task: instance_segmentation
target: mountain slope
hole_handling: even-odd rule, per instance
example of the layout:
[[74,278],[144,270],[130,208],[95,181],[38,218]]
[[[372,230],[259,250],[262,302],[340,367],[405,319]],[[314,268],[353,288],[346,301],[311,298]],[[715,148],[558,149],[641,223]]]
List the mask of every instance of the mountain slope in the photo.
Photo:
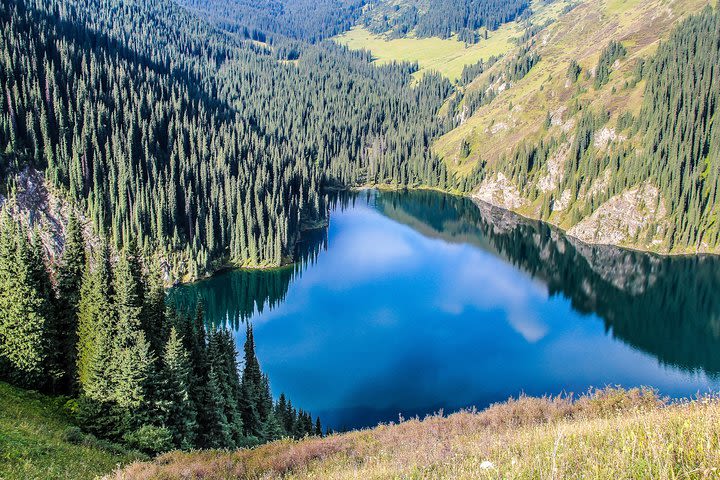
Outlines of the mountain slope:
[[468,43],[475,43],[480,40],[479,29],[496,30],[500,25],[514,20],[526,12],[530,6],[529,0],[378,0],[369,2],[360,21],[367,28],[374,33],[397,37],[411,33],[419,38],[430,37],[449,38],[455,34]]
[[[410,90],[414,68],[408,64],[374,68],[367,53],[350,52],[331,43],[294,48],[261,44],[219,29],[170,0],[151,2],[70,0],[9,0],[1,5],[0,115],[0,202],[12,200],[28,170],[42,171],[48,184],[86,211],[96,230],[120,247],[134,238],[147,256],[156,255],[166,266],[168,281],[195,279],[227,263],[251,267],[277,266],[293,260],[298,237],[304,226],[324,217],[322,187],[370,182],[400,185],[436,185],[445,179],[444,164],[428,153],[429,144],[444,128],[436,114],[451,87],[447,80],[430,74]],[[15,217],[34,218],[34,212],[20,212]]]
[[[684,2],[657,0],[647,2],[607,0],[600,2],[583,2],[530,40],[525,47],[483,72],[465,89],[463,101],[457,103],[458,126],[435,143],[434,148],[457,175],[472,177],[473,193],[480,199],[569,229],[570,234],[590,243],[610,243],[666,253],[718,251],[717,225],[714,220],[717,144],[713,121],[717,95],[717,71],[712,67],[718,54],[716,13],[708,9],[688,23],[680,20],[703,9],[709,2],[697,0]],[[523,74],[510,79],[508,71],[532,56],[534,61]],[[682,108],[683,103],[698,114],[691,118]],[[680,73],[695,72],[696,84]],[[673,52],[690,52],[678,58]],[[701,99],[695,107],[689,99]],[[658,52],[661,41],[668,42]]]
[[347,30],[359,17],[365,0],[224,0],[177,0],[179,4],[205,15],[222,28],[231,31],[242,33],[244,37],[262,41],[273,41],[273,37],[280,36],[312,42],[316,42]]
[[710,478],[717,474],[720,463],[720,402],[708,399],[668,406],[646,391],[605,390],[576,400],[523,398],[494,406],[480,413],[466,412],[444,417],[438,416],[317,439],[308,439],[297,442],[281,441],[255,449],[231,452],[171,453],[148,463],[135,464],[108,477],[114,479],[163,479],[183,477],[211,479],[242,478],[342,479],[427,478],[469,479],[492,478],[615,478],[620,471],[628,478]]
[[393,2],[377,2],[365,15],[352,30],[335,37],[336,41],[352,49],[362,49],[370,51],[378,64],[383,64],[402,61],[409,62],[417,62],[420,68],[419,74],[436,71],[455,81],[461,80],[465,68],[476,64],[480,61],[486,62],[493,57],[501,57],[513,51],[529,30],[534,30],[560,17],[566,8],[573,4],[573,0],[534,0],[522,17],[496,25],[491,29],[484,27],[474,30],[479,37],[474,41],[470,42],[458,35],[426,35],[420,36],[414,31],[401,30],[403,32],[385,31],[386,26],[377,26],[368,20],[367,16],[373,14],[370,18],[385,17],[384,9],[395,11]]

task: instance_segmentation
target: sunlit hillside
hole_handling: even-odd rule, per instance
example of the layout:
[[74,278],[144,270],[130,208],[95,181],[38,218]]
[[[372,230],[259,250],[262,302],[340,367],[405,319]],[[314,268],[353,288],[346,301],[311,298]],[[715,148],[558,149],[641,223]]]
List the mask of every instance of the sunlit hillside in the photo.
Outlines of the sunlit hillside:
[[[586,103],[590,108],[607,109],[617,119],[618,112],[628,110],[636,114],[640,108],[645,83],[640,82],[630,88],[625,88],[625,83],[632,79],[634,66],[639,58],[648,58],[654,53],[659,41],[668,37],[678,19],[700,10],[710,2],[706,0],[585,0],[537,35],[534,48],[541,58],[525,77],[509,86],[489,104],[480,108],[468,119],[436,142],[435,151],[442,156],[453,170],[462,174],[470,171],[480,159],[491,163],[501,156],[509,154],[522,140],[533,140],[539,137],[546,118],[549,112],[559,131],[571,131],[577,120],[572,113],[573,102]],[[628,52],[611,74],[610,82],[598,91],[592,88],[593,78],[584,77],[595,68],[601,53],[611,40],[620,40]],[[503,69],[503,61],[478,78],[467,88],[467,92],[486,87],[488,78]],[[571,60],[576,60],[582,69],[578,84],[568,84],[566,73]],[[465,139],[470,143],[471,153],[464,159],[460,158],[460,146]]]
[[413,35],[401,38],[390,38],[385,35],[375,34],[360,26],[356,26],[351,30],[335,38],[337,42],[356,50],[362,49],[369,50],[380,64],[396,61],[417,62],[419,66],[418,77],[428,71],[437,71],[454,81],[459,79],[465,66],[496,56],[502,56],[514,50],[527,24],[543,25],[552,21],[561,16],[565,8],[572,4],[572,0],[561,0],[550,2],[535,0],[532,4],[532,14],[528,20],[506,23],[496,30],[487,30],[487,38],[484,37],[486,30],[482,29],[481,40],[475,44],[466,44],[455,37],[448,39],[434,37],[418,38]]
[[171,453],[150,462],[134,464],[106,478],[119,480],[134,479],[140,480],[182,478],[224,479],[237,478],[339,479],[434,478],[457,479],[584,478],[617,478],[618,472],[630,479],[716,478],[720,471],[720,404],[715,398],[667,405],[650,391],[604,390],[573,402],[566,398],[543,399],[525,398],[493,406],[482,412],[464,412],[445,417],[436,416],[360,431],[298,441],[280,441],[256,449],[233,452]]

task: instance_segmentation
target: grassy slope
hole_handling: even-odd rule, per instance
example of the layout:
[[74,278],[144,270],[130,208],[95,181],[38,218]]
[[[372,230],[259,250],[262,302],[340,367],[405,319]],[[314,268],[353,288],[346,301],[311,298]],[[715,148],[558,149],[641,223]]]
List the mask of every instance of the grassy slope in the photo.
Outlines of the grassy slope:
[[[478,44],[468,45],[455,39],[425,38],[402,38],[389,40],[382,36],[373,34],[361,27],[357,27],[336,38],[338,42],[352,49],[365,49],[370,51],[380,64],[395,61],[418,62],[420,68],[419,75],[432,70],[437,71],[452,80],[459,79],[464,66],[475,63],[481,59],[485,60],[493,56],[501,56],[515,49],[514,40],[522,34],[523,30],[518,22],[512,22],[501,26],[498,30],[488,32],[489,38],[480,40]],[[533,5],[533,21],[539,25],[549,19],[556,18],[569,0],[561,0],[547,4],[542,0],[534,0]]]
[[252,450],[229,452],[170,453],[153,462],[135,464],[110,476],[117,479],[160,479],[185,478],[221,479],[238,478],[320,478],[324,479],[437,478],[477,479],[498,478],[716,478],[720,473],[720,401],[712,398],[666,406],[650,392],[607,390],[576,400],[523,398],[494,406],[480,413],[466,412],[445,417],[437,416],[319,439],[313,438],[300,441],[281,441]]
[[64,411],[64,399],[51,397],[15,388],[0,382],[0,480],[61,479],[92,479],[139,457],[127,454],[112,453],[98,446],[89,444],[73,444],[65,440],[65,433],[73,424]]
[[[437,141],[434,148],[448,163],[453,170],[461,174],[468,173],[480,158],[490,162],[510,152],[524,139],[536,140],[540,133],[547,114],[569,106],[574,101],[588,102],[595,111],[608,110],[617,118],[620,112],[628,110],[636,114],[641,105],[644,86],[642,82],[634,88],[624,88],[625,81],[631,78],[637,59],[652,55],[660,40],[667,37],[678,20],[689,13],[697,12],[709,2],[705,0],[586,0],[538,35],[537,50],[543,58],[527,76],[501,94],[490,104],[481,108],[466,122]],[[585,73],[595,67],[602,51],[612,39],[621,40],[629,52],[612,74],[610,82],[598,92],[592,87],[593,79],[585,79]],[[577,85],[567,85],[567,67],[574,58],[584,70]],[[471,145],[472,153],[466,160],[459,160],[460,145],[465,138]],[[487,82],[485,74],[468,88],[479,88]],[[560,126],[551,129],[550,134],[559,135]],[[573,121],[565,115],[563,121]],[[503,128],[492,127],[502,123]]]
[[[537,143],[543,138],[563,138],[563,143],[556,151],[552,167],[557,174],[544,184],[542,191],[558,195],[558,200],[571,191],[553,192],[561,179],[567,152],[572,142],[576,124],[582,114],[575,113],[574,105],[580,104],[594,112],[609,111],[611,120],[603,127],[602,135],[614,136],[617,119],[626,111],[636,115],[642,106],[645,82],[633,82],[637,60],[651,58],[662,40],[667,38],[680,20],[709,4],[716,5],[718,0],[568,0],[546,3],[542,0],[534,0],[531,21],[534,26],[550,24],[535,36],[533,48],[542,58],[526,77],[514,83],[505,83],[503,74],[507,62],[514,57],[518,48],[515,39],[523,31],[517,21],[505,25],[483,45],[467,47],[452,40],[404,38],[390,41],[356,29],[338,40],[356,48],[367,48],[382,62],[397,60],[418,60],[423,72],[433,68],[455,79],[465,65],[485,56],[477,51],[482,48],[505,54],[503,59],[464,89],[468,91],[487,88],[491,77],[500,78],[491,86],[496,92],[503,90],[491,103],[480,108],[459,126],[436,141],[432,148],[446,163],[450,171],[461,177],[470,173],[481,160],[491,166],[499,159],[510,154],[523,142]],[[631,234],[630,226],[645,214],[642,201],[625,200],[600,206],[594,215],[576,218],[575,213],[586,211],[593,191],[604,191],[602,179],[582,184],[579,198],[570,198],[546,220],[566,230],[578,225],[571,233],[588,242],[610,243],[662,253],[692,253],[681,248],[668,252],[669,244],[663,237],[649,238],[649,230]],[[601,53],[612,39],[622,42],[629,53],[613,67],[609,83],[597,91],[594,87],[594,71]],[[493,196],[499,205],[531,218],[540,218],[543,195],[530,202],[522,200],[526,192],[513,192],[512,186],[502,188],[514,200],[506,205],[502,195],[494,193],[491,177],[489,185],[483,185],[483,198]],[[575,85],[567,80],[567,68],[574,59],[584,70]],[[638,136],[627,139],[623,133],[612,143],[638,149],[643,147]],[[668,220],[660,212],[653,219],[661,226]],[[470,145],[470,154],[466,157],[461,154],[464,141]],[[543,127],[549,114],[554,121],[550,129]],[[626,218],[617,215],[617,204],[626,210]],[[601,142],[591,147],[597,150],[609,148]],[[563,9],[570,3],[576,6],[568,12]],[[549,174],[550,165],[538,175]],[[440,113],[445,114],[447,103]]]
[[482,40],[477,44],[468,46],[454,39],[426,38],[404,38],[388,40],[381,36],[375,35],[361,27],[356,27],[335,39],[340,43],[345,45],[352,49],[365,49],[371,51],[378,63],[388,63],[394,61],[418,62],[420,68],[419,75],[432,70],[438,71],[452,80],[459,79],[464,66],[475,63],[481,59],[486,59],[494,55],[502,55],[511,50],[515,45],[510,41],[521,33],[516,23],[511,23],[492,33],[488,40]]

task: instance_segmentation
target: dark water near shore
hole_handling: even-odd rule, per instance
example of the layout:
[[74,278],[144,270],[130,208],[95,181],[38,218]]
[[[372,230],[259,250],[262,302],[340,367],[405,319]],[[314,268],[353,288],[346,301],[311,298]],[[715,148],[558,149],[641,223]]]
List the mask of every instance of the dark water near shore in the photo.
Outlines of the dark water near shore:
[[244,342],[244,320],[254,323],[258,357],[276,395],[284,391],[294,404],[313,413],[334,429],[361,427],[399,418],[476,406],[480,408],[523,392],[532,395],[584,392],[593,385],[654,386],[666,395],[683,396],[720,389],[720,259],[715,257],[664,258],[610,247],[591,247],[571,239],[546,226],[468,200],[430,192],[384,193],[369,191],[332,201],[329,228],[308,233],[299,247],[302,262],[292,267],[266,272],[229,271],[205,281],[172,289],[168,297],[180,307],[193,309],[198,297],[203,300],[209,322],[235,327],[239,350]]

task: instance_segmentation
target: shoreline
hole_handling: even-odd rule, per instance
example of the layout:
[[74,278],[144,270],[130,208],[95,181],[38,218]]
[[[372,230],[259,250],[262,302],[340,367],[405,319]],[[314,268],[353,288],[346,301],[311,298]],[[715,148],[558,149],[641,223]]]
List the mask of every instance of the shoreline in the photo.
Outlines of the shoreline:
[[[648,255],[662,259],[686,258],[695,257],[700,258],[720,256],[720,252],[663,252],[645,249],[629,245],[621,245],[610,243],[590,242],[567,233],[568,231],[554,223],[529,216],[480,199],[473,194],[469,194],[444,190],[434,187],[423,186],[413,187],[405,187],[382,184],[378,185],[368,184],[344,188],[332,187],[325,190],[331,192],[349,192],[358,193],[373,190],[380,192],[424,191],[468,199],[477,206],[484,205],[493,209],[498,209],[528,221],[536,222],[546,225],[564,236],[589,247],[611,247],[630,252]],[[166,289],[190,285],[207,280],[231,270],[243,270],[249,272],[255,271],[260,272],[285,269],[292,267],[297,264],[297,259],[279,265],[255,266],[240,266],[227,262],[216,269],[199,278],[187,281],[178,281],[169,285]],[[305,232],[328,227],[330,218],[314,224],[301,230],[300,235]],[[300,243],[299,238],[294,245]]]

